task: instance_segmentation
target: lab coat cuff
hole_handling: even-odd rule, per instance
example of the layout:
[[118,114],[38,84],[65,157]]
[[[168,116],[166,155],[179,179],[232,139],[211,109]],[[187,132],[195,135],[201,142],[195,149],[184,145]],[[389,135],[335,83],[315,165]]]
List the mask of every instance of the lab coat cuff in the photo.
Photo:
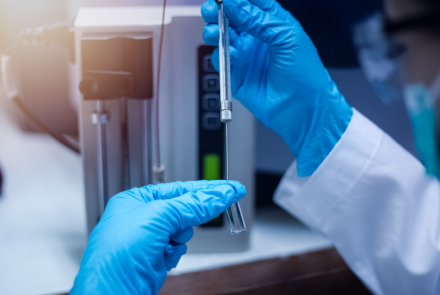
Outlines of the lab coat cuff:
[[346,131],[331,152],[315,172],[314,174],[308,177],[299,177],[297,171],[297,166],[296,161],[289,167],[275,193],[274,198],[275,203],[276,203],[314,229],[322,228],[321,223],[325,218],[338,204],[344,198],[349,196],[347,193],[352,186],[361,178],[363,173],[368,166],[377,151],[384,134],[378,127],[357,111],[355,109],[352,119]]

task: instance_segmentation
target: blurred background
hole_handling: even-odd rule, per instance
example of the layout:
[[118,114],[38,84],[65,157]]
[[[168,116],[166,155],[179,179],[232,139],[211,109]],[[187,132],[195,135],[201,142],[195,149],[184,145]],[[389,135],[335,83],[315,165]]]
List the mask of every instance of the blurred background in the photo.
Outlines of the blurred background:
[[[322,0],[304,1],[290,1],[283,0],[278,1],[299,20],[315,44],[324,63],[349,103],[364,114],[388,133],[410,152],[417,156],[409,128],[410,124],[402,101],[392,105],[383,105],[375,95],[360,70],[353,44],[351,30],[353,25],[373,12],[381,9],[383,3],[379,0],[369,1],[365,0],[354,3],[343,0],[333,1],[332,3]],[[127,1],[113,0],[39,0],[30,2],[23,0],[12,1],[0,0],[0,48],[7,48],[22,29],[60,22],[72,24],[79,7],[117,6],[163,5],[161,0],[131,0]],[[75,106],[74,102],[69,103],[69,95],[65,84],[68,79],[64,56],[54,57],[54,51],[46,48],[32,48],[25,53],[27,61],[22,63],[28,72],[34,71],[25,83],[38,84],[35,78],[41,71],[41,64],[45,65],[45,74],[57,77],[45,92],[28,94],[23,99],[29,99],[29,103],[35,114],[49,125],[56,126],[65,133],[77,135],[76,113],[70,108]],[[287,147],[275,133],[265,127],[261,122],[257,122],[256,143],[256,170],[262,186],[258,200],[265,203],[270,200],[264,192],[267,186],[269,195],[281,176],[294,159]],[[167,5],[202,5],[202,0],[169,0]],[[48,104],[58,106],[58,115],[47,109]],[[30,89],[35,90],[35,86],[31,84]]]
[[[82,170],[80,156],[54,140],[10,100],[4,92],[0,90],[0,167],[2,172],[0,204],[0,294],[27,294],[29,290],[24,287],[12,288],[21,284],[24,277],[34,294],[69,290],[79,266],[79,262],[87,240],[82,183]],[[24,29],[62,22],[71,27],[79,7],[163,5],[160,0],[0,0],[0,52],[8,52],[18,61],[13,70],[21,73],[17,79],[22,99],[35,116],[55,133],[67,135],[67,141],[74,146],[78,139],[78,103],[72,98],[71,75],[74,56],[67,51],[73,50],[72,45],[64,42],[62,48],[36,45],[14,49],[14,40]],[[352,41],[352,25],[383,7],[381,0],[337,0],[333,1],[319,0],[278,1],[299,20],[315,44],[326,67],[348,102],[389,134],[406,149],[417,157],[407,114],[402,101],[391,105],[385,105],[377,98],[360,69]],[[294,159],[288,148],[277,134],[267,128],[260,122],[256,122],[255,145],[255,166],[253,172],[255,179],[257,209],[275,206],[272,202],[272,195],[283,174]],[[169,0],[167,5],[202,5],[203,0]],[[56,280],[43,274],[46,268],[59,274]],[[69,254],[59,258],[53,258],[54,253],[65,251]],[[35,276],[36,265],[41,267],[42,272]],[[52,178],[62,182],[52,187]],[[40,222],[37,228],[32,226],[36,219]],[[28,264],[30,260],[34,261],[33,267]],[[19,257],[13,253],[23,253]],[[36,194],[36,188],[41,190]]]

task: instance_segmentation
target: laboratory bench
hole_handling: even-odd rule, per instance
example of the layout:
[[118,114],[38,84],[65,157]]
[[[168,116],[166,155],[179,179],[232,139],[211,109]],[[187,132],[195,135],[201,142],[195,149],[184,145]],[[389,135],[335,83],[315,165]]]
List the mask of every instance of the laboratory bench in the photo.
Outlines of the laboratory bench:
[[370,294],[341,258],[328,239],[306,227],[296,219],[275,205],[257,209],[255,222],[250,234],[250,249],[243,252],[232,253],[190,254],[183,256],[178,266],[170,272],[159,294],[164,295],[178,294],[187,295],[228,294],[240,295],[293,294],[343,294]]
[[351,271],[334,249],[328,249],[280,258],[269,259],[215,269],[173,276],[168,276],[163,287],[159,293],[161,295],[181,294],[202,295],[212,294],[247,295],[286,295],[291,294],[302,295],[311,294],[328,295],[332,294],[345,295],[363,295],[371,294]]
[[[337,295],[372,295],[351,271],[334,249],[328,249],[282,258],[270,259],[215,269],[173,276],[168,276],[158,295],[258,295]],[[65,293],[60,295],[69,295]]]
[[[22,132],[7,116],[0,90],[0,135],[3,140],[0,145],[0,158],[4,181],[3,193],[0,198],[0,294],[63,294],[72,287],[87,241],[85,207],[83,194],[81,160],[80,156],[71,152],[44,134]],[[268,207],[257,211],[252,229],[246,234],[250,234],[250,249],[244,252],[232,253],[190,254],[183,256],[177,268],[170,271],[160,295],[173,294],[255,294],[368,294],[365,288],[349,270],[332,246],[331,242],[319,233],[314,232],[277,207]]]

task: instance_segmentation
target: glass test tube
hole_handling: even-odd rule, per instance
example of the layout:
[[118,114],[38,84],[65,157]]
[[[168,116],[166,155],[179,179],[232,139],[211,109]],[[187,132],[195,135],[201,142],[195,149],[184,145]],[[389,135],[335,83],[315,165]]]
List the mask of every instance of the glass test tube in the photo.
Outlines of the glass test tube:
[[[230,75],[229,27],[229,21],[223,10],[223,0],[215,0],[218,4],[218,21],[220,34],[219,45],[219,50],[220,54],[219,58],[220,68],[219,75],[220,73],[220,99],[221,109],[220,117],[222,122],[225,123],[226,169],[226,178],[229,185],[229,152],[228,123],[232,121],[232,99]],[[247,229],[243,217],[240,205],[237,201],[226,210],[227,219],[229,223],[232,235],[247,231]]]

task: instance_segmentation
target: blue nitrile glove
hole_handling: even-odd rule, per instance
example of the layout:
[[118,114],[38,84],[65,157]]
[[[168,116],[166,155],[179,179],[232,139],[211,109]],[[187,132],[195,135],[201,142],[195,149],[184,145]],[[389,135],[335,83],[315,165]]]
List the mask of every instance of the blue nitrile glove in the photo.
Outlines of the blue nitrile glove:
[[226,181],[196,181],[192,182],[162,184],[133,189],[119,194],[110,199],[103,216],[91,235],[88,245],[82,260],[80,270],[70,294],[156,294],[163,285],[168,271],[176,266],[181,256],[185,254],[187,249],[186,244],[192,237],[193,233],[192,226],[197,226],[210,220],[224,212],[231,205],[246,195],[246,188],[238,182],[230,181],[230,185],[226,185]]
[[[309,176],[315,171],[337,143],[346,129],[352,117],[353,111],[338,90],[323,65],[315,47],[297,20],[274,0],[224,0],[224,10],[230,21],[232,95],[237,99],[267,126],[275,131],[283,138],[297,159],[298,176]],[[204,30],[204,39],[207,44],[217,46],[219,38],[218,25],[218,7],[214,0],[208,0],[202,7],[202,15],[208,24]],[[214,66],[218,69],[218,48],[212,58]]]

